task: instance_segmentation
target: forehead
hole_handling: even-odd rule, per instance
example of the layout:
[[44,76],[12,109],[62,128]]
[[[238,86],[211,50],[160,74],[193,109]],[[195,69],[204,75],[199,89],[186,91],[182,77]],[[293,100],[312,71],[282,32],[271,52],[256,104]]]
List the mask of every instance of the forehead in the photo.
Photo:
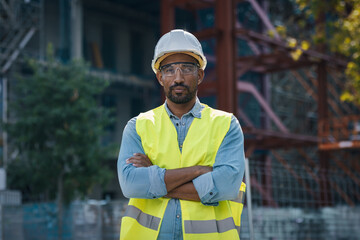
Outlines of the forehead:
[[192,62],[197,63],[196,59],[189,55],[181,53],[178,53],[171,55],[167,57],[162,61],[161,60],[160,66],[161,66],[172,63],[177,62]]

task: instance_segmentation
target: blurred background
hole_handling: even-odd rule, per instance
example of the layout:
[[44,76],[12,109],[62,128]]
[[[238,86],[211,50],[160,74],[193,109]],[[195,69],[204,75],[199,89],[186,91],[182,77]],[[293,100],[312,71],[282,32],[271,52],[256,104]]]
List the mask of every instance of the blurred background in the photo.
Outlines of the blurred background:
[[61,239],[94,239],[110,240],[119,238],[120,221],[127,203],[118,184],[116,164],[123,129],[129,119],[163,103],[163,95],[150,66],[155,45],[161,35],[176,27],[192,32],[201,42],[208,61],[204,80],[199,89],[200,100],[210,106],[234,113],[240,121],[245,136],[246,172],[244,180],[247,185],[240,235],[241,239],[339,239],[346,240],[359,239],[360,231],[360,1],[356,0],[152,0],[0,0],[0,70],[2,123],[1,127],[0,196],[0,240]]

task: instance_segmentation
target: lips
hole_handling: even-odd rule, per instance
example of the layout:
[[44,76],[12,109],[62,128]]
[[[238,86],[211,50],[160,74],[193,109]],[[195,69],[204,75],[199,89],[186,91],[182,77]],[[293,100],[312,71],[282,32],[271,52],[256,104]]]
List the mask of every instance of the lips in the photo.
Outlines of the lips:
[[186,85],[174,85],[170,87],[170,90],[189,90],[189,87]]
[[187,90],[186,89],[185,87],[174,87],[173,90],[175,93],[182,93]]
[[175,94],[181,94],[185,92],[187,90],[189,90],[187,86],[183,85],[173,85],[175,86],[171,86],[170,89],[172,92],[173,90]]

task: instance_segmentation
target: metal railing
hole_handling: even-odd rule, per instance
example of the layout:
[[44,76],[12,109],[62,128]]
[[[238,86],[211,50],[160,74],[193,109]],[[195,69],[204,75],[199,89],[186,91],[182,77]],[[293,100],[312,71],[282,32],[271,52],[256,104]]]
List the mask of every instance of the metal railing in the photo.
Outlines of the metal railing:
[[241,239],[275,239],[279,240],[304,239],[357,239],[360,233],[358,226],[360,219],[360,175],[356,168],[356,159],[346,159],[344,168],[337,168],[336,159],[329,159],[330,163],[329,169],[322,169],[319,165],[315,165],[308,169],[306,165],[296,159],[288,159],[282,152],[278,152],[266,161],[250,158],[247,176],[247,191],[251,191],[251,198],[247,197],[242,217],[241,234]]

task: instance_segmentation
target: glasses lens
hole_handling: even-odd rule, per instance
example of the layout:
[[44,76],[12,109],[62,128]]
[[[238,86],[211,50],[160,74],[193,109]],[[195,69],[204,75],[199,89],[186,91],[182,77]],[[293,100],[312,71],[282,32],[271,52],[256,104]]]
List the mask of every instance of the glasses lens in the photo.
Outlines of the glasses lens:
[[164,76],[171,76],[175,75],[176,67],[172,65],[166,65],[168,66],[164,66],[161,71]]
[[199,66],[195,63],[189,62],[175,62],[177,63],[168,64],[161,67],[160,69],[163,76],[168,77],[174,76],[178,68],[179,68],[182,74],[185,75],[190,75],[195,73],[198,67]]
[[182,64],[180,67],[183,73],[183,74],[187,75],[185,74],[190,74],[194,73],[195,69],[196,71],[196,66],[193,64]]

